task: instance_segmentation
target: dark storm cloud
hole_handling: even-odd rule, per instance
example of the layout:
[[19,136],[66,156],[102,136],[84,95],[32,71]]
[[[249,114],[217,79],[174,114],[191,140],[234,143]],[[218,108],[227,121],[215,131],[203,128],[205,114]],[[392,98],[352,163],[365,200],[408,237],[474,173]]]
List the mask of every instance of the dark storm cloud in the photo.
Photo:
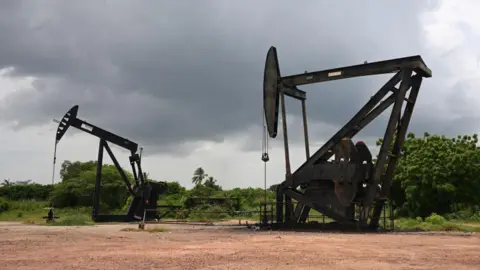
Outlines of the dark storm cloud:
[[[13,76],[36,76],[35,91],[11,94],[0,105],[0,119],[6,122],[18,120],[17,128],[46,123],[54,117],[59,118],[74,104],[80,104],[80,117],[147,145],[156,145],[158,149],[168,149],[184,142],[205,139],[220,141],[231,134],[244,131],[253,124],[261,124],[261,92],[265,54],[271,45],[276,45],[283,75],[379,60],[417,54],[421,49],[420,43],[421,31],[416,16],[428,6],[426,1],[379,2],[373,1],[354,2],[350,1],[313,1],[296,4],[289,2],[280,4],[276,1],[249,2],[217,1],[186,2],[140,1],[106,1],[4,1],[0,14],[0,67],[15,67]],[[374,79],[360,79],[329,83],[307,88],[309,119],[332,126],[343,125],[388,78]],[[438,125],[438,112],[415,117],[423,129],[435,129]],[[383,125],[375,125],[366,136],[383,134]],[[327,132],[311,130],[313,135],[322,135]],[[298,115],[300,109],[290,111]]]

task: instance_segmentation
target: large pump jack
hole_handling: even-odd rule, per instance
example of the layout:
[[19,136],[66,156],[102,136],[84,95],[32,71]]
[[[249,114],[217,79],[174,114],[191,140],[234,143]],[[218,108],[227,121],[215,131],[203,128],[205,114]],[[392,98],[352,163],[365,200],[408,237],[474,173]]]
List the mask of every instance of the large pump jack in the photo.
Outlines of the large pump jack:
[[[139,149],[138,144],[80,119],[77,116],[79,106],[75,105],[67,112],[59,122],[56,135],[55,144],[55,153],[57,145],[68,129],[71,126],[97,137],[100,139],[97,163],[96,179],[92,212],[92,219],[96,222],[124,222],[137,221],[144,218],[148,220],[157,218],[157,203],[159,196],[168,190],[165,182],[147,182],[141,167],[141,157],[138,152]],[[122,178],[129,192],[133,197],[125,215],[110,215],[100,214],[100,195],[104,149],[106,150]],[[135,182],[134,184],[130,183],[125,173],[118,162],[109,145],[108,142],[112,143],[125,149],[130,151],[131,154],[129,158]]]
[[[276,48],[271,46],[267,54],[264,73],[264,114],[268,136],[274,139],[277,135],[278,117],[281,102],[281,108],[285,154],[286,178],[277,188],[276,199],[276,224],[292,225],[306,222],[310,209],[315,209],[334,220],[341,225],[351,225],[356,228],[377,229],[382,211],[390,193],[391,182],[406,134],[423,78],[431,77],[432,73],[420,56],[414,56],[332,69],[281,77]],[[358,113],[317,151],[310,157],[308,139],[306,108],[305,104],[306,92],[299,90],[296,86],[370,75],[394,73],[393,77],[360,109]],[[301,101],[302,106],[306,154],[307,160],[295,172],[291,172],[289,156],[285,102],[285,95]],[[362,142],[353,143],[351,138],[393,104],[393,106],[376,163],[372,162],[372,155],[366,145]],[[292,198],[298,202],[293,210]],[[403,102],[407,103],[402,113]],[[266,163],[268,157],[261,157]],[[393,144],[393,151],[388,150]]]

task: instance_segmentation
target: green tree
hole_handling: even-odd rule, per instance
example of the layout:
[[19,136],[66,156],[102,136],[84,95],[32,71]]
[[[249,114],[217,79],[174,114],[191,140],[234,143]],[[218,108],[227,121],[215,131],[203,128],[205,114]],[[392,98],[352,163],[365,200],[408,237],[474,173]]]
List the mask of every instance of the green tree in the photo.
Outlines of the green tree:
[[216,190],[211,188],[204,185],[196,185],[196,186],[187,192],[187,197],[204,197],[202,198],[211,197],[215,196]]
[[[96,162],[92,161],[84,162],[76,162],[72,163],[68,161],[62,164],[62,182],[56,185],[53,191],[53,197],[56,207],[92,206],[93,202],[93,195],[95,190],[96,174]],[[114,165],[103,165],[102,170],[102,178],[100,194],[100,200],[101,210],[112,209],[120,209],[124,204],[129,195],[127,188],[117,169]],[[125,172],[130,182],[133,182],[133,175],[126,170]]]
[[1,184],[3,186],[8,186],[12,185],[12,183],[9,178],[6,178],[6,180],[5,178]]
[[459,136],[453,138],[425,133],[423,137],[416,137],[414,133],[409,133],[405,141],[392,186],[392,197],[396,204],[401,207],[400,211],[413,216],[427,217],[432,213],[444,214],[457,210],[459,204],[465,208],[473,209],[480,204],[480,179],[480,150],[477,146],[478,139],[476,134]]
[[194,174],[192,178],[192,183],[197,186],[202,184],[205,178],[209,177],[208,176],[205,172],[201,166],[194,171]]
[[217,180],[213,178],[215,177],[210,176],[205,180],[204,185],[205,186],[212,189],[216,191],[222,191],[222,187],[221,186],[217,184]]
[[30,184],[12,184],[8,185],[0,186],[0,197],[4,197],[10,200],[39,200],[44,201],[48,199],[52,191],[53,187],[52,185],[43,185],[35,183]]
[[97,166],[97,161],[93,161],[81,162],[80,161],[72,162],[67,160],[62,163],[61,167],[60,174],[62,181],[66,181],[70,179],[78,177],[82,172],[95,170]]
[[181,194],[181,195],[185,194],[186,190],[185,187],[181,186],[178,182],[168,182],[167,180],[167,190],[165,194],[166,195],[174,195]]

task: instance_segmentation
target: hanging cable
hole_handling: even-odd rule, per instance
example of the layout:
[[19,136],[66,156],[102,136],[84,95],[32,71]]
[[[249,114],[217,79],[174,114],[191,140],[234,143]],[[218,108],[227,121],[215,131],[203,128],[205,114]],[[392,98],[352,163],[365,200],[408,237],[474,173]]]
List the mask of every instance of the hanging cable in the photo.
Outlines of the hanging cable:
[[269,139],[267,129],[265,118],[265,117],[262,110],[262,117],[263,121],[262,126],[263,131],[262,138],[262,161],[266,162],[265,163],[269,161],[269,157],[268,150],[269,147],[268,143]]
[[268,152],[269,148],[268,142],[269,140],[267,128],[266,124],[264,111],[262,109],[262,121],[263,119],[262,128],[262,156],[262,160],[264,163],[264,206],[263,221],[265,224],[268,222],[267,215],[267,163],[269,160],[269,156]]
[[[54,150],[52,172],[52,189],[55,183],[55,178],[56,160],[56,154],[58,141],[56,139],[55,141]],[[54,198],[52,198],[51,205],[48,214],[47,219],[48,217],[47,221],[52,221],[55,219],[54,210]]]
[[54,150],[53,161],[52,178],[52,186],[54,185],[55,177],[56,160],[56,154],[57,146],[57,142],[55,142]]

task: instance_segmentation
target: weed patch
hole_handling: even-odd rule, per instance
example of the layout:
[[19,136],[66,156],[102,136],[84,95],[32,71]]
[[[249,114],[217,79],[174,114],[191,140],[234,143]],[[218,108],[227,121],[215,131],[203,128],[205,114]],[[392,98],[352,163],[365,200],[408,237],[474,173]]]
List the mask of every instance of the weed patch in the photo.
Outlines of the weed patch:
[[421,218],[413,219],[399,219],[395,221],[395,229],[398,231],[452,231],[475,232],[480,232],[480,227],[467,224],[468,223],[461,223],[453,221],[448,221],[443,217],[434,213],[428,217],[423,222]]

